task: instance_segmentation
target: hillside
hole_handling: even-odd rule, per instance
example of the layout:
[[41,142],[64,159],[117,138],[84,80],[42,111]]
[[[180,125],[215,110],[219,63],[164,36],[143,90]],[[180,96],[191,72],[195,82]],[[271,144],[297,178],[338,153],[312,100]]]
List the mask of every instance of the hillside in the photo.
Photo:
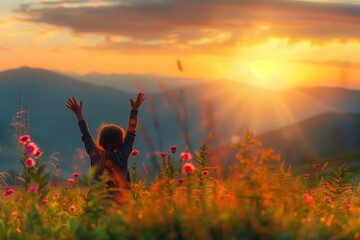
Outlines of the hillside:
[[[145,127],[157,151],[167,150],[170,145],[177,145],[181,151],[185,145],[179,125],[179,120],[174,113],[180,111],[179,116],[186,121],[193,151],[207,141],[209,132],[213,139],[211,143],[214,147],[225,145],[242,130],[248,128],[259,134],[293,124],[303,120],[329,111],[344,112],[360,112],[360,92],[343,89],[321,88],[295,89],[279,92],[251,87],[238,82],[220,81],[198,82],[183,87],[176,87],[161,94],[153,94],[145,92],[147,98],[139,117],[141,122]],[[14,139],[9,125],[18,109],[19,92],[22,88],[24,93],[23,103],[29,105],[30,113],[30,128],[31,134],[45,152],[45,159],[53,152],[59,152],[59,157],[65,171],[70,171],[76,160],[77,149],[83,149],[75,116],[65,106],[67,98],[73,96],[84,100],[84,113],[94,136],[98,126],[104,122],[114,122],[126,128],[129,108],[129,99],[137,94],[124,92],[114,88],[103,86],[98,86],[63,75],[42,69],[24,68],[16,69],[0,72],[0,149],[1,170],[7,170],[17,164],[14,155]],[[139,130],[135,145],[143,154],[143,159],[147,165],[151,163],[145,156],[151,150],[145,145],[143,132]],[[182,92],[185,108],[179,106],[173,98],[179,98]],[[157,123],[153,119],[154,107],[157,113]],[[155,129],[156,124],[159,125],[160,136]],[[87,169],[88,164],[84,163],[83,169]],[[298,161],[298,157],[294,157],[294,161]]]

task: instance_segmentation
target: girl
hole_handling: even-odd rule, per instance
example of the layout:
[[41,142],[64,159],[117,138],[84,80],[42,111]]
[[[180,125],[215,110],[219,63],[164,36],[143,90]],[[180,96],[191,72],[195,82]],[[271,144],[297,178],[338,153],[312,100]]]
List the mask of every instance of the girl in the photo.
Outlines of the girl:
[[128,166],[128,159],[133,147],[135,136],[137,121],[138,109],[145,99],[144,94],[139,93],[136,100],[130,99],[132,109],[131,111],[126,134],[122,127],[112,124],[102,124],[98,131],[97,140],[96,145],[93,139],[83,115],[82,110],[82,100],[79,104],[74,97],[68,98],[66,106],[76,114],[85,147],[91,161],[91,167],[97,167],[94,178],[99,181],[99,176],[106,170],[107,170],[112,178],[112,181],[107,182],[110,199],[115,200],[118,204],[122,204],[124,201],[124,197],[122,193],[125,189],[130,189],[130,178]]

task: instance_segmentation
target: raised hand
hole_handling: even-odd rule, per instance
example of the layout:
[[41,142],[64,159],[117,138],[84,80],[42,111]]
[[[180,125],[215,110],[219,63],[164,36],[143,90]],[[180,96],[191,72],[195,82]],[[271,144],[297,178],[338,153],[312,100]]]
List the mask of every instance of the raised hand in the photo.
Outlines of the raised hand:
[[67,103],[67,105],[66,106],[75,113],[79,121],[84,119],[82,112],[82,99],[79,104],[73,96],[72,98],[68,98]]
[[143,93],[138,93],[137,99],[135,101],[132,99],[130,99],[132,109],[134,110],[138,110],[138,109],[140,106],[144,101],[145,100],[144,95]]

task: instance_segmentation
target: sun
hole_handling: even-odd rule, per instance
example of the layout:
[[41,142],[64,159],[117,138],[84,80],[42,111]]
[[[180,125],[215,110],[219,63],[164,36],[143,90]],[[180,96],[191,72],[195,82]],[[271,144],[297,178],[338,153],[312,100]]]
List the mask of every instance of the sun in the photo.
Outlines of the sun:
[[270,61],[256,61],[252,63],[252,71],[255,76],[259,79],[261,80],[270,79],[273,77],[274,77],[276,70],[276,65],[274,62]]

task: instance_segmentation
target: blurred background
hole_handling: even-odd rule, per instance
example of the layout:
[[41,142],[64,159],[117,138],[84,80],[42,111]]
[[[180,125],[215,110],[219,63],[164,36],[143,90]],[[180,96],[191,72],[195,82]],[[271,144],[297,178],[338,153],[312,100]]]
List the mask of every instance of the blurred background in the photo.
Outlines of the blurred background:
[[287,165],[298,166],[328,162],[334,166],[346,161],[352,171],[360,171],[360,18],[360,5],[358,1],[332,0],[163,0],[134,1],[124,0],[56,0],[52,1],[2,0],[0,6],[0,170],[20,172],[21,166],[16,151],[16,136],[19,123],[26,125],[32,138],[44,153],[42,160],[60,164],[64,177],[75,171],[87,171],[89,164],[74,114],[65,107],[67,98],[73,96],[84,101],[83,111],[94,137],[101,122],[116,123],[126,128],[130,110],[129,98],[135,98],[138,91],[144,92],[147,100],[141,108],[135,148],[140,150],[139,160],[150,169],[152,175],[156,174],[160,151],[169,151],[169,146],[178,145],[178,152],[189,151],[193,153],[205,142],[210,148],[212,165],[221,165],[224,169],[234,160],[235,151],[228,144],[239,142],[245,129],[256,132],[255,137],[268,147],[280,152]]

